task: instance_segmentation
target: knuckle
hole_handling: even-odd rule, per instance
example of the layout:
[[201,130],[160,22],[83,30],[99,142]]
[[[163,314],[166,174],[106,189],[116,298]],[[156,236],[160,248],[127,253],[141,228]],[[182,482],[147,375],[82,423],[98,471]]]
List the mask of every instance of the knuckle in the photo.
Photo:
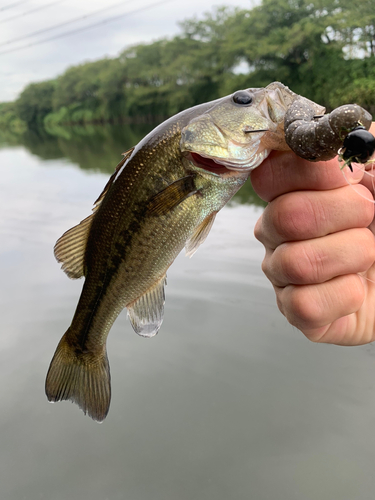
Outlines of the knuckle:
[[262,243],[262,242],[264,238],[263,223],[262,225],[263,218],[263,214],[257,221],[254,228],[254,235],[256,239]]
[[290,323],[302,331],[307,331],[327,326],[334,321],[357,311],[361,306],[365,297],[365,291],[361,281],[357,274],[350,274],[352,275],[341,276],[320,285],[294,286],[292,285],[284,289],[285,296],[282,301],[285,315]]
[[277,284],[277,281],[274,270],[274,266],[272,264],[272,253],[270,256],[269,252],[266,252],[266,255],[263,260],[261,265],[263,273],[264,273],[271,283],[276,284]]
[[286,282],[292,284],[304,284],[316,282],[321,274],[324,263],[324,256],[316,252],[308,242],[299,242],[297,243],[283,244],[274,252],[279,254],[274,258],[278,258],[281,271],[281,273],[285,278]]
[[277,205],[270,215],[272,218],[272,224],[277,232],[287,241],[295,240],[301,239],[316,233],[317,221],[320,217],[319,212],[317,215],[317,210],[320,211],[320,206],[312,203],[308,196],[297,193],[290,193],[279,198]]
[[261,265],[262,271],[267,277],[269,280],[269,259],[266,258],[266,256],[263,260]]
[[276,301],[278,308],[282,314],[286,317],[287,317],[287,310],[286,310],[283,298],[283,290],[284,289],[275,287]]
[[289,322],[298,328],[313,328],[319,320],[321,313],[321,309],[319,303],[313,300],[308,287],[292,287],[289,294],[289,299],[287,308],[288,312],[287,318]]

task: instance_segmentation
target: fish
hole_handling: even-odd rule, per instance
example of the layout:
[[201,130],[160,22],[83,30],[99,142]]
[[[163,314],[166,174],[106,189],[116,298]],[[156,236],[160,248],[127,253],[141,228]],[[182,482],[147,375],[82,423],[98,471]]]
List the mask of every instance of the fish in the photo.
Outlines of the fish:
[[167,270],[184,247],[188,256],[192,256],[207,237],[218,213],[247,180],[250,171],[259,166],[272,150],[290,150],[284,131],[285,115],[298,98],[312,111],[311,116],[324,114],[325,108],[296,94],[279,82],[274,82],[264,88],[251,88],[190,108],[170,118],[154,129],[134,147],[126,151],[96,202],[91,215],[63,234],[58,240],[54,249],[56,258],[70,279],[86,278],[71,324],[59,342],[47,373],[45,389],[49,402],[69,400],[77,404],[83,412],[96,421],[102,422],[108,414],[111,396],[110,368],[107,355],[106,342],[110,329],[119,314],[125,307],[132,326],[136,333],[144,337],[153,337],[160,329],[163,319]]

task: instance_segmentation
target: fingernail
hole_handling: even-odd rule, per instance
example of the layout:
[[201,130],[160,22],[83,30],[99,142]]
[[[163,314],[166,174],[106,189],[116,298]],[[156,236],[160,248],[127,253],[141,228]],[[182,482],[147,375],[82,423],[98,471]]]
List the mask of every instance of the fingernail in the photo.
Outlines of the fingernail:
[[360,165],[353,163],[352,166],[353,171],[351,171],[349,167],[345,166],[343,170],[344,176],[351,182],[349,183],[354,183],[358,182],[362,180],[364,174],[364,170],[363,165]]

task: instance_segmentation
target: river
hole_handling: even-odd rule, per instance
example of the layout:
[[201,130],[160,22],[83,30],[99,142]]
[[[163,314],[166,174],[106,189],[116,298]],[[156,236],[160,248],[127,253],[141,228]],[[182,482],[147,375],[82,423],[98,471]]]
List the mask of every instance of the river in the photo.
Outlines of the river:
[[91,207],[123,153],[147,131],[147,127],[116,127],[61,130],[57,136],[30,133],[22,138],[0,137],[0,403],[0,497],[5,500],[246,500],[368,500],[374,497],[375,415],[375,349],[373,345],[351,348],[311,344],[277,310],[273,290],[261,271],[263,248],[253,237],[253,227],[263,208],[248,184],[229,205],[221,211],[208,238],[191,260],[181,254],[169,270],[164,323],[157,337],[145,340],[134,333],[124,313],[119,316],[107,340],[112,379],[112,401],[109,415],[101,426],[82,414],[78,407],[68,402],[49,404],[44,393],[44,378],[59,338],[69,326],[83,282],[69,280],[53,257],[53,245],[63,232],[91,213]]

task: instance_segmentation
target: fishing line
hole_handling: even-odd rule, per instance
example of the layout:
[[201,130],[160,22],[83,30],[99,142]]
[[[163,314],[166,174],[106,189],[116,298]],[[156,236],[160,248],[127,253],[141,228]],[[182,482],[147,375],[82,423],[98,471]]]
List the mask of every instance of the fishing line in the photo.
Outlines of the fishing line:
[[[352,163],[352,167],[358,170],[363,170],[363,174],[370,176],[371,179],[372,189],[375,194],[375,183],[374,166],[375,160],[369,160],[367,163],[360,166],[357,164]],[[370,199],[358,192],[355,188],[356,185],[351,184],[345,173],[345,168],[348,165],[344,165],[341,169],[343,173],[345,179],[350,187],[360,196],[366,200],[371,202],[371,203],[375,204],[375,199]],[[365,276],[361,273],[357,273],[357,275],[374,284],[375,284],[375,281]],[[371,173],[364,168],[370,163],[371,169]]]
[[[356,184],[352,184],[346,175],[345,171],[345,167],[348,167],[353,172],[353,168],[363,171],[363,175],[368,175],[371,179],[371,183],[372,193],[375,194],[375,182],[374,167],[375,159],[371,159],[366,162],[359,165],[356,163],[351,163],[351,161],[345,161],[342,166],[340,164],[340,168],[347,183],[357,194],[367,201],[372,202],[370,203],[375,204],[375,199],[370,199],[359,192],[355,188]],[[371,279],[364,275],[366,273],[357,273],[357,275],[363,278],[369,282],[375,284],[375,281]],[[343,151],[339,150],[339,163],[341,163],[343,159],[342,152]],[[370,166],[369,172],[366,168],[366,166]]]
[[375,281],[374,281],[369,278],[368,278],[361,273],[357,273],[357,275],[374,284],[375,284]]
[[[372,176],[372,187],[374,193],[375,191],[375,177],[373,173],[374,169],[373,171],[374,165],[374,160],[370,160],[371,168],[372,175],[371,173],[370,175]],[[366,173],[366,170],[365,171]]]
[[[364,175],[367,175],[371,177],[371,181],[373,193],[375,194],[375,176],[373,172],[373,165],[375,161],[375,160],[369,160],[369,162],[360,166],[356,163],[352,163],[352,167],[358,170],[363,170]],[[365,196],[357,190],[355,188],[356,184],[352,184],[346,175],[345,170],[346,167],[349,168],[347,165],[342,166],[344,167],[340,167],[344,177],[348,185],[360,196],[364,199],[374,204],[375,204],[375,201],[372,197],[371,199]],[[371,173],[365,169],[365,166],[369,164],[371,164]]]

